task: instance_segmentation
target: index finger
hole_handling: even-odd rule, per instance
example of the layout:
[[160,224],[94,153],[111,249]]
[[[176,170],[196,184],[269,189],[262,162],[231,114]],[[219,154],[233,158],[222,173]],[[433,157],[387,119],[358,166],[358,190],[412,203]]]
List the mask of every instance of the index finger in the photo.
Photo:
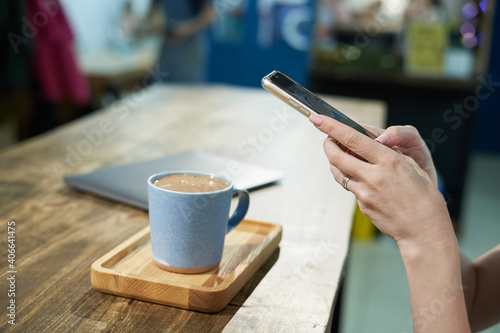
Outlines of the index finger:
[[387,148],[374,140],[346,125],[339,122],[332,118],[321,115],[311,115],[309,119],[319,130],[333,138],[339,142],[347,148],[366,160],[367,161],[374,164],[380,162],[384,153],[387,153]]

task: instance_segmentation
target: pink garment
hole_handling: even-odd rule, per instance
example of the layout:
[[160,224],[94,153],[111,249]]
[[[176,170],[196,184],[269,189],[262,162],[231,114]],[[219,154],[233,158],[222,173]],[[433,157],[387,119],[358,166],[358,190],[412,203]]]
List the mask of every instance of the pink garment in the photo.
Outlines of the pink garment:
[[24,21],[26,25],[32,24],[28,28],[33,39],[34,51],[32,62],[34,72],[40,88],[40,96],[43,100],[57,104],[65,100],[70,100],[80,105],[84,105],[90,103],[90,94],[88,85],[78,66],[73,49],[73,34],[58,0],[25,0],[28,21]]

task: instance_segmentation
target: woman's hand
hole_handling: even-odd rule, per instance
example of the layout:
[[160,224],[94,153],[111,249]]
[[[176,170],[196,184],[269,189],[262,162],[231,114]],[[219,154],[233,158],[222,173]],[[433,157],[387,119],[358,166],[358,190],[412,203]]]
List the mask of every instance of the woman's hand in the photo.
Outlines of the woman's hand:
[[411,126],[394,126],[388,127],[385,131],[375,127],[365,125],[364,127],[379,137],[375,140],[391,148],[395,148],[403,154],[412,158],[429,176],[433,183],[437,186],[437,173],[429,149],[415,127]]
[[[329,117],[312,115],[309,119],[320,130],[329,136],[324,143],[324,150],[330,162],[331,171],[338,184],[342,183],[346,176],[353,177],[343,186],[354,193],[358,200],[359,207],[382,232],[396,240],[400,250],[407,274],[410,296],[414,332],[470,332],[461,278],[459,252],[458,245],[444,201],[435,184],[431,168],[430,159],[419,161],[423,168],[411,157],[404,154],[405,151],[416,157],[428,151],[422,146],[414,129],[405,127],[393,128],[388,137],[379,136],[380,143]],[[382,141],[390,147],[383,146]],[[341,147],[348,148],[345,152]],[[356,156],[351,155],[349,151],[353,152]]]
[[[414,247],[430,248],[445,244],[449,241],[456,241],[452,226],[444,200],[435,185],[432,160],[421,161],[427,170],[422,169],[412,157],[397,152],[330,118],[322,116],[311,116],[310,120],[320,130],[329,136],[324,143],[324,150],[330,162],[331,171],[336,181],[341,185],[345,176],[352,177],[348,183],[348,190],[354,193],[358,200],[359,207],[376,226],[380,230],[397,241],[399,245],[409,243]],[[417,139],[416,130],[410,127],[400,127],[391,129],[388,140],[382,136],[382,142],[391,146],[396,142],[402,152],[411,153],[415,156],[424,156],[421,154],[427,152]],[[365,160],[357,158],[343,151],[337,142]]]

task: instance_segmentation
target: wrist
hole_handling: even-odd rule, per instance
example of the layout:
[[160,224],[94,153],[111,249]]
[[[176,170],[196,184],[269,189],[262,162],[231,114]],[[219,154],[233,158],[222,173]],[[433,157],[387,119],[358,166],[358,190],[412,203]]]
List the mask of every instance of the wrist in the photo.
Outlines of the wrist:
[[415,212],[411,221],[412,228],[407,229],[405,233],[400,233],[396,239],[399,248],[402,255],[409,258],[416,256],[423,256],[428,254],[432,255],[436,251],[458,250],[458,244],[451,220],[443,197],[437,189],[433,193],[432,201],[435,205],[422,207]]
[[448,232],[438,235],[434,235],[434,237],[420,237],[419,239],[409,240],[400,240],[397,242],[402,258],[405,263],[409,263],[413,262],[418,263],[422,263],[428,260],[433,261],[433,262],[452,257],[458,257],[459,253],[459,249],[457,239],[453,232]]

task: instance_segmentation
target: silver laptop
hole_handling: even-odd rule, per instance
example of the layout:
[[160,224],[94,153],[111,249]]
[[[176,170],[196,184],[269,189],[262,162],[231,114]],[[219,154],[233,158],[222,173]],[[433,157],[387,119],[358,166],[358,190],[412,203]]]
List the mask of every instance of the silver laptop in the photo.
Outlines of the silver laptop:
[[100,169],[84,174],[80,174],[67,177],[63,179],[69,187],[122,203],[146,210],[148,209],[147,186],[147,179],[153,174],[160,172],[173,170],[196,171],[218,174],[225,176],[233,181],[235,187],[251,190],[278,182],[283,178],[283,173],[277,170],[269,169],[243,162],[211,154],[196,152],[184,152],[157,159]]

